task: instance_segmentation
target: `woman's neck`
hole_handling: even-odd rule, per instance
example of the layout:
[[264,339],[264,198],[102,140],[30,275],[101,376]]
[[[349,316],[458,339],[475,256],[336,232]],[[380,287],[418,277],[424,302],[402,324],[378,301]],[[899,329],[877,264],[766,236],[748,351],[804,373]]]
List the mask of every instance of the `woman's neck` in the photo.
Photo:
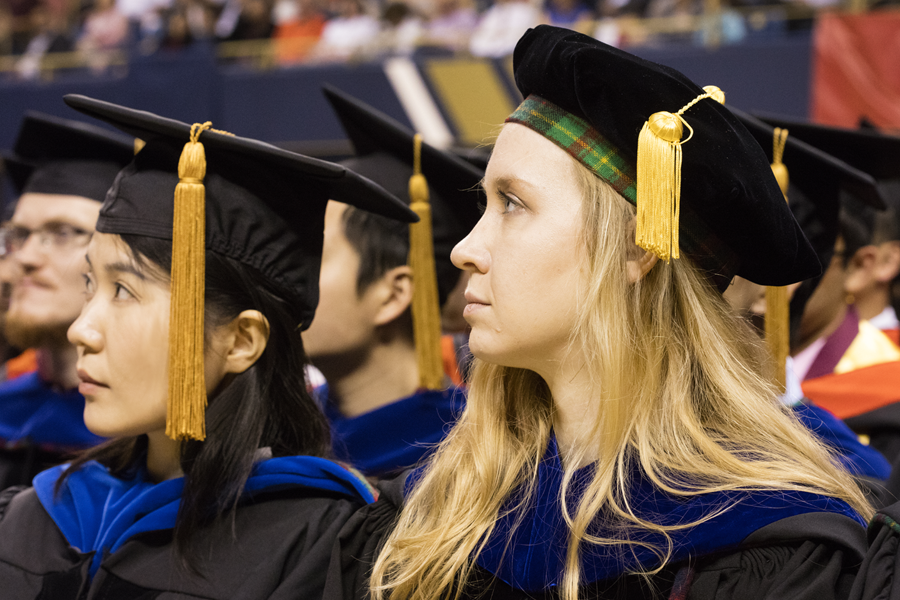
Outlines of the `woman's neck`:
[[147,471],[152,481],[159,482],[183,476],[180,459],[181,455],[181,442],[170,439],[162,429],[147,434],[148,438],[147,461]]
[[588,443],[593,433],[600,405],[595,388],[592,384],[587,369],[582,366],[575,367],[568,361],[554,372],[541,374],[550,389],[554,404],[553,426],[561,458],[568,467],[567,459],[576,461],[575,468],[579,468],[595,461],[600,457],[590,450],[579,457],[578,448],[596,448],[596,444]]

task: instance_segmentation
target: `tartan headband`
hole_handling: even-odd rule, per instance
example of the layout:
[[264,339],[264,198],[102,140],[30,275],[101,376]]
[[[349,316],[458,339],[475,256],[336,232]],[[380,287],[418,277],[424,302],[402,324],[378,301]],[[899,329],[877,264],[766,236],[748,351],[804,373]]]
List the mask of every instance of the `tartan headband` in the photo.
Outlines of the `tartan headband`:
[[572,156],[634,205],[636,205],[636,167],[620,153],[618,149],[587,121],[532,93],[505,121],[526,126],[552,141]]
[[[626,157],[594,127],[586,120],[536,95],[530,94],[506,120],[507,123],[515,123],[528,127],[553,142],[572,156],[581,164],[614,189],[630,203],[636,206],[636,166]],[[680,229],[682,249],[706,275],[720,291],[724,291],[730,282],[740,262],[734,251],[717,236],[686,202],[681,203],[682,216]]]

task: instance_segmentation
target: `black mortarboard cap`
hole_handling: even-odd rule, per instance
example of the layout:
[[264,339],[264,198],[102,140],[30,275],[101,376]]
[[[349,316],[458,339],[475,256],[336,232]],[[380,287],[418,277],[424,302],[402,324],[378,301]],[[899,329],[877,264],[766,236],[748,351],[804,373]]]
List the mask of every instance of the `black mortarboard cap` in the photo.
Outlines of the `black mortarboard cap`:
[[[468,234],[480,218],[479,203],[484,200],[480,184],[484,174],[483,170],[453,154],[423,143],[421,149],[421,170],[427,180],[430,193],[435,262],[438,282],[439,303],[443,304],[460,277],[460,271],[451,263],[450,254],[454,246]],[[408,200],[409,180],[413,173],[414,133],[397,121],[359,100],[331,86],[325,86],[324,92],[354,147],[357,156],[342,163],[368,177],[399,197]]]
[[791,136],[814,146],[869,174],[877,180],[891,180],[900,179],[900,137],[881,133],[871,129],[852,129],[821,125],[766,113],[753,113],[761,120],[773,126],[789,129]]
[[890,239],[898,239],[898,224],[892,223],[884,229],[887,222],[895,221],[900,213],[900,137],[879,132],[870,128],[852,129],[821,125],[769,114],[761,114],[758,118],[772,125],[789,129],[791,135],[824,151],[869,174],[876,179],[882,198],[891,210],[874,221],[870,211],[848,211],[847,216],[872,236],[878,227]]
[[100,209],[97,230],[104,233],[141,235],[173,241],[169,344],[169,393],[166,434],[173,439],[205,439],[206,392],[203,373],[204,285],[204,248],[251,266],[282,289],[295,306],[299,330],[309,326],[317,304],[326,202],[331,198],[410,223],[417,218],[406,205],[374,183],[338,165],[292,153],[258,141],[211,130],[209,123],[191,125],[156,115],[81,96],[65,96],[68,105],[144,140],[147,144],[117,176]]
[[[200,135],[207,154],[206,193],[206,248],[252,266],[302,302],[303,326],[309,326],[318,300],[318,277],[323,237],[323,217],[327,200],[331,198],[407,223],[416,219],[408,207],[377,185],[342,166],[286,151],[259,141],[209,130]],[[132,234],[171,239],[174,189],[178,181],[178,163],[184,144],[190,139],[191,125],[145,112],[77,95],[67,95],[64,101],[76,110],[104,121],[145,141],[146,145],[116,179],[101,208],[97,229],[105,233]]]
[[[693,130],[693,136],[683,144],[683,161],[681,171],[681,216],[679,232],[682,250],[722,289],[735,274],[764,285],[783,285],[816,276],[822,268],[787,206],[765,156],[759,145],[730,111],[710,96],[685,109],[682,116]],[[546,25],[529,30],[520,40],[513,55],[516,84],[526,98],[535,95],[588,122],[631,166],[638,163],[638,142],[644,123],[657,112],[683,109],[706,92],[683,75],[670,68],[649,62],[580,34]]]
[[89,124],[30,111],[25,114],[13,149],[3,155],[11,180],[20,194],[26,192],[71,195],[102,201],[119,170],[129,163],[134,155],[135,142],[133,138]]

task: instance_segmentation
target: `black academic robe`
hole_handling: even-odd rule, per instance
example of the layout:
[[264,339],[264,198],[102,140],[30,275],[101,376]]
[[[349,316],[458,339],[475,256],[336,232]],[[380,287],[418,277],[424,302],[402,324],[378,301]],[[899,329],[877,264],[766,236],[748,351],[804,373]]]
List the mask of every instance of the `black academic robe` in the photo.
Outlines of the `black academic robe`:
[[861,567],[850,596],[851,600],[900,600],[900,527],[900,501],[878,511],[868,528],[869,549]]
[[[626,575],[585,585],[583,598],[659,599],[666,598],[696,600],[731,599],[759,600],[764,599],[830,600],[848,598],[858,569],[866,550],[865,530],[854,520],[836,513],[814,512],[789,517],[770,524],[749,535],[735,548],[670,565],[649,579],[639,575]],[[378,501],[363,508],[344,526],[334,547],[324,597],[329,600],[362,600],[368,598],[368,576],[381,544],[392,529],[403,502],[405,476],[379,484],[381,494]],[[512,587],[483,569],[476,567],[472,585],[462,598],[500,600],[558,598],[555,587],[543,592],[526,592]]]
[[11,488],[0,495],[0,596],[5,600],[109,600],[192,599],[321,599],[331,549],[340,530],[363,503],[338,493],[298,486],[276,486],[253,495],[239,506],[233,526],[225,521],[201,531],[195,538],[195,554],[200,557],[200,577],[187,571],[174,554],[171,529],[149,530],[127,538],[114,552],[104,552],[94,576],[90,576],[94,552],[84,552],[72,546],[42,504],[35,488]]

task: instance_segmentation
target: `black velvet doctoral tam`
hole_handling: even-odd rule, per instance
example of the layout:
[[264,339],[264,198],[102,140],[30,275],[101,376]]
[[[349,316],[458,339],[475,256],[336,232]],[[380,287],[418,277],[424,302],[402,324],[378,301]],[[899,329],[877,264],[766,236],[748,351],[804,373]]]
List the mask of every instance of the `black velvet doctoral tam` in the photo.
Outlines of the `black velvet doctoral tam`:
[[[762,149],[727,107],[710,98],[698,102],[682,115],[693,129],[693,138],[683,144],[680,234],[682,250],[722,289],[735,274],[763,285],[784,285],[816,276],[822,268],[787,206]],[[536,95],[587,121],[629,161],[636,165],[638,137],[643,125],[652,114],[660,111],[677,112],[705,91],[673,69],[638,58],[587,36],[567,30],[543,25],[528,31],[519,41],[514,54],[515,81],[523,96]]]

